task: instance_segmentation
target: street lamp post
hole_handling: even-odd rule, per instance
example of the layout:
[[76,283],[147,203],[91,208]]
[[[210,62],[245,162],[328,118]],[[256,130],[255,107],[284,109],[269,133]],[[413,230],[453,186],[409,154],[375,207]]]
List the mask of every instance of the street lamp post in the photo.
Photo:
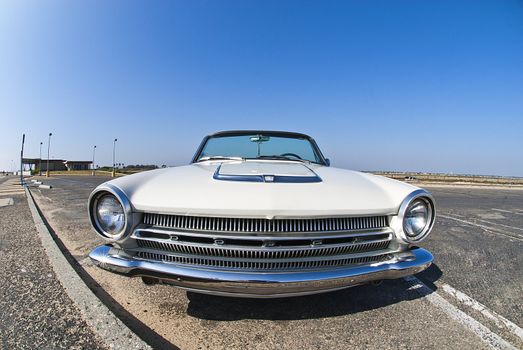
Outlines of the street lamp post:
[[39,176],[43,175],[42,174],[41,164],[42,158],[42,148],[43,142],[40,142],[40,149],[39,166]]
[[24,148],[25,138],[25,134],[23,134],[22,140],[22,144],[20,156],[20,183],[23,187],[24,184],[23,179],[23,164],[24,166],[23,159]]
[[49,133],[48,138],[48,146],[47,159],[46,176],[47,177],[49,177],[49,166],[50,150],[50,141],[52,134],[53,133]]
[[113,164],[112,177],[115,177],[115,148],[117,140],[117,138],[115,138],[113,144]]
[[95,145],[94,144],[93,150],[93,154],[92,169],[92,176],[95,176],[95,151],[97,146]]

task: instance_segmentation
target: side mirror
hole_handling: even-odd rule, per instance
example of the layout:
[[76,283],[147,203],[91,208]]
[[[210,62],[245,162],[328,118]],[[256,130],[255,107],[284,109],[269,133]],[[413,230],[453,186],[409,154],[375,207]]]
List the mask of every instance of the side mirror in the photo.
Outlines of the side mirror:
[[326,166],[330,166],[331,165],[330,160],[331,159],[326,158],[325,160]]

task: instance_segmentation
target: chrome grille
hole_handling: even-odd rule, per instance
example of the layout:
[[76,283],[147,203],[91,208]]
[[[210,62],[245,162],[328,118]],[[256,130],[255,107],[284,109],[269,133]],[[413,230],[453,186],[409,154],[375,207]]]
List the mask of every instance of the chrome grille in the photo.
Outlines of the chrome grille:
[[386,216],[349,217],[329,218],[293,219],[278,219],[248,218],[233,218],[189,216],[145,213],[143,217],[143,223],[147,225],[172,229],[194,231],[249,233],[285,233],[290,232],[294,233],[307,232],[329,232],[385,228],[388,224]]
[[136,257],[141,259],[180,264],[218,268],[236,269],[262,271],[271,270],[283,270],[308,269],[345,266],[350,265],[381,262],[391,259],[390,254],[384,254],[380,255],[337,259],[321,260],[265,261],[239,260],[216,260],[203,257],[199,257],[181,256],[150,252],[146,251],[139,251]]
[[246,259],[286,259],[299,258],[326,257],[382,250],[388,248],[390,241],[390,235],[387,238],[379,240],[373,240],[366,242],[360,242],[345,244],[339,244],[328,246],[298,246],[282,248],[258,248],[245,246],[241,247],[222,247],[214,245],[204,244],[197,245],[174,242],[163,242],[156,240],[137,239],[137,243],[139,247],[168,252],[211,257],[220,257]]
[[177,264],[209,268],[258,271],[282,271],[300,269],[320,269],[378,262],[388,260],[394,248],[390,246],[394,235],[388,225],[388,216],[289,219],[235,218],[188,216],[145,213],[142,222],[133,233],[132,237],[136,243],[136,248],[130,249],[130,253],[141,259]]

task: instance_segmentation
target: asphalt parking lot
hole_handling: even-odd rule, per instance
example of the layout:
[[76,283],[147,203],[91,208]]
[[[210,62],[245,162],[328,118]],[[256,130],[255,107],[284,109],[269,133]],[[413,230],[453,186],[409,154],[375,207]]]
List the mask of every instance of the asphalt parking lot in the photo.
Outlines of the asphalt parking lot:
[[431,237],[421,245],[432,251],[436,260],[433,266],[413,280],[386,281],[379,286],[368,285],[320,295],[272,300],[254,300],[218,297],[189,293],[167,285],[146,286],[140,280],[114,275],[93,266],[87,257],[90,250],[103,241],[90,229],[86,213],[87,198],[92,189],[109,178],[63,176],[43,180],[53,189],[31,189],[37,203],[53,231],[86,275],[85,281],[137,334],[154,346],[166,348],[168,344],[185,349],[266,348],[448,348],[477,349],[493,347],[502,348],[523,348],[521,329],[523,325],[523,190],[458,187],[426,187],[435,195],[439,217]]

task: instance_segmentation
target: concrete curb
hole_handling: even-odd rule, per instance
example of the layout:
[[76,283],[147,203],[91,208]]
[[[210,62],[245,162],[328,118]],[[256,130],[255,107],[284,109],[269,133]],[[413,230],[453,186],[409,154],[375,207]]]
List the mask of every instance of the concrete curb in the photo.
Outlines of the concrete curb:
[[87,286],[66,259],[55,242],[40,215],[31,193],[27,187],[24,187],[32,216],[34,221],[41,241],[57,278],[65,290],[68,296],[79,309],[88,325],[92,328],[95,333],[105,344],[109,349],[153,349],[132,331],[105,306]]

